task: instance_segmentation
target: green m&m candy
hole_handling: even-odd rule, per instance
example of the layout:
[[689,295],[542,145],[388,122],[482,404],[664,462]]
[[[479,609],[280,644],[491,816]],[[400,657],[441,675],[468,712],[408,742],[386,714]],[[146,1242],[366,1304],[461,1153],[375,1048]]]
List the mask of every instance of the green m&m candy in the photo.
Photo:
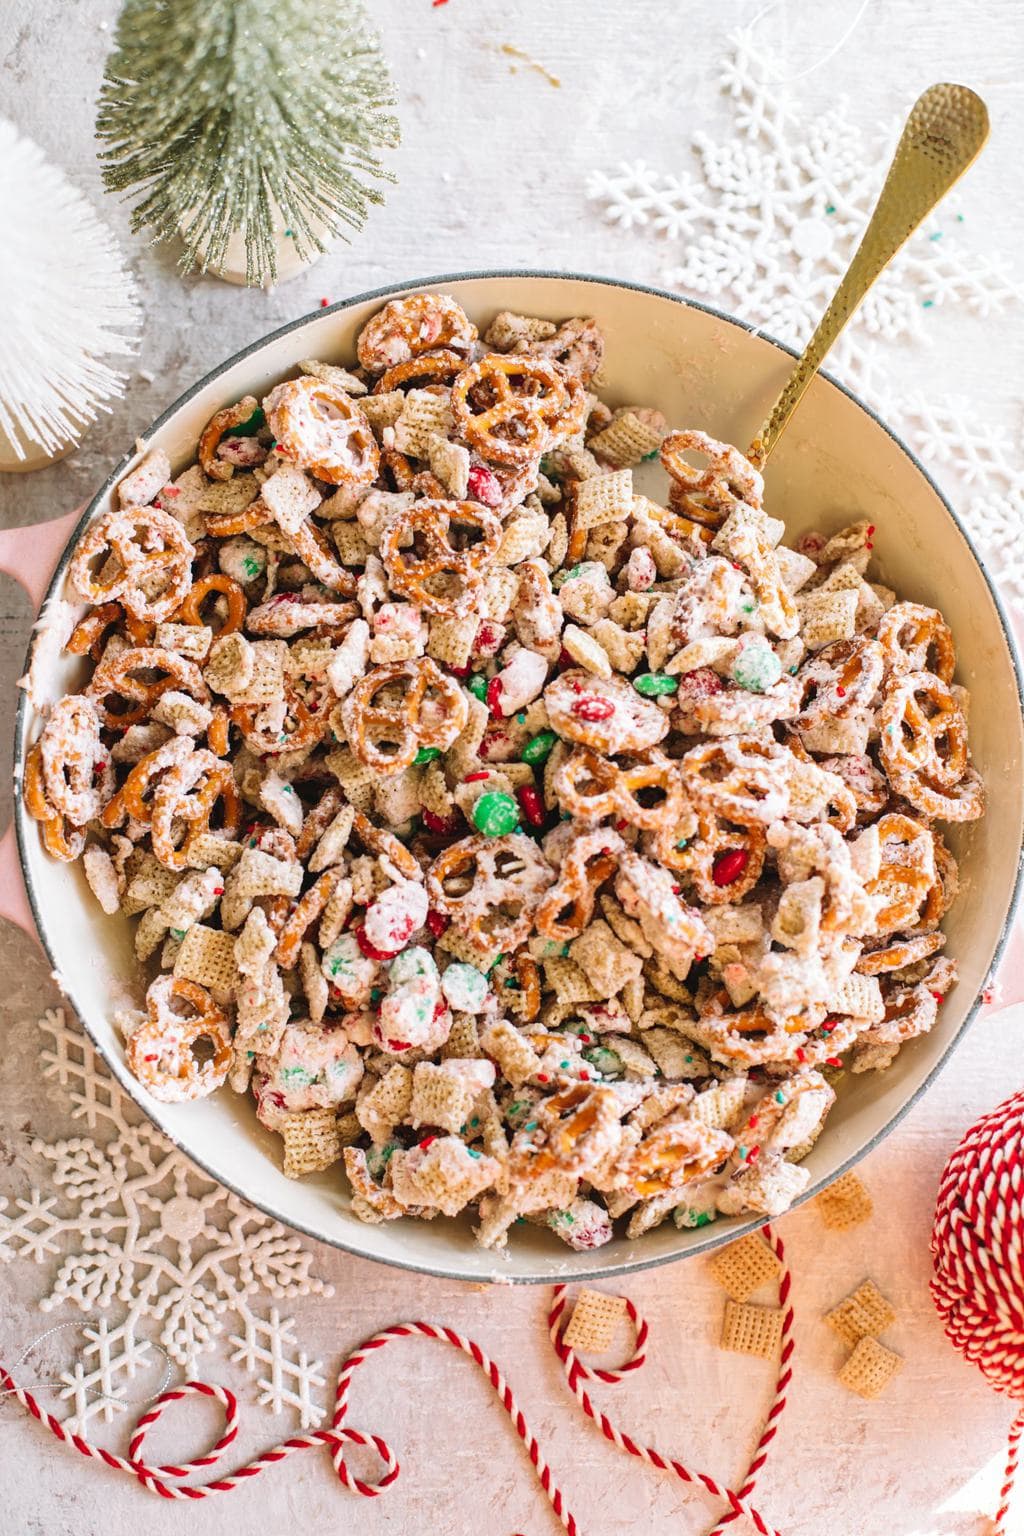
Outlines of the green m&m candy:
[[764,693],[778,682],[782,674],[782,664],[769,643],[762,636],[751,634],[743,637],[730,668],[731,678],[741,687],[755,693]]
[[480,796],[472,809],[471,818],[476,829],[485,836],[496,837],[514,832],[519,824],[519,809],[514,797],[502,792],[489,792]]
[[673,694],[678,691],[679,681],[677,677],[659,673],[651,673],[638,676],[633,683],[635,690],[644,697],[653,697]]
[[524,746],[520,755],[522,760],[528,764],[533,765],[544,763],[559,739],[553,730],[544,730],[534,737]]
[[430,762],[438,758],[441,754],[438,748],[425,747],[418,750],[414,759],[414,765],[422,765]]
[[482,701],[486,701],[487,687],[487,679],[483,673],[472,673],[466,681],[466,686],[473,695]]

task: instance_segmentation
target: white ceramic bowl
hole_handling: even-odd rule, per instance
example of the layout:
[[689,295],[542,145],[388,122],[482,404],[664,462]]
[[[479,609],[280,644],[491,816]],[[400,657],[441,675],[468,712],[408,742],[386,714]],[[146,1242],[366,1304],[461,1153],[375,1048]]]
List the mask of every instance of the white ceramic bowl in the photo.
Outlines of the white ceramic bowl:
[[[905,1046],[891,1070],[848,1080],[809,1161],[812,1195],[881,1140],[928,1085],[977,1009],[979,992],[1001,950],[1018,892],[1024,806],[1021,688],[1013,647],[999,602],[953,513],[913,456],[868,409],[835,383],[820,377],[813,384],[767,472],[766,506],[786,521],[789,539],[814,526],[830,531],[859,516],[875,523],[877,569],[902,597],[937,606],[952,626],[959,654],[958,678],[973,692],[971,737],[974,759],[989,785],[989,810],[982,822],[951,830],[950,840],[961,863],[962,892],[945,925],[962,974],[932,1033]],[[469,1280],[542,1281],[625,1273],[703,1251],[756,1223],[725,1219],[699,1231],[678,1231],[671,1221],[635,1242],[618,1239],[595,1252],[573,1253],[550,1234],[527,1225],[514,1228],[507,1256],[485,1252],[474,1245],[468,1220],[364,1225],[350,1215],[342,1176],[335,1171],[294,1183],[280,1172],[279,1141],[258,1126],[250,1102],[226,1090],[201,1103],[168,1107],[151,1101],[125,1067],[123,1046],[111,1017],[119,1001],[140,999],[144,983],[133,957],[129,922],[101,916],[79,869],[50,861],[19,802],[17,828],[23,870],[39,934],[72,1005],[123,1088],[177,1146],[218,1180],[282,1222],[330,1244],[390,1264]],[[556,320],[581,313],[595,316],[607,338],[605,398],[612,403],[655,403],[676,427],[695,426],[742,447],[764,416],[792,364],[788,351],[733,319],[663,293],[602,279],[500,272],[437,279],[362,295],[296,322],[242,352],[200,382],[157,420],[145,441],[167,451],[176,472],[193,458],[199,431],[216,409],[248,393],[261,397],[305,356],[350,362],[359,328],[390,296],[438,287],[456,297],[481,329],[503,307]],[[81,663],[47,642],[45,622],[36,659],[37,695],[50,702],[80,683]],[[107,509],[113,488],[138,454],[119,463],[84,515],[57,568],[47,604],[66,598],[65,571],[75,539],[88,520]],[[31,702],[22,702],[16,725],[16,774],[40,723]]]

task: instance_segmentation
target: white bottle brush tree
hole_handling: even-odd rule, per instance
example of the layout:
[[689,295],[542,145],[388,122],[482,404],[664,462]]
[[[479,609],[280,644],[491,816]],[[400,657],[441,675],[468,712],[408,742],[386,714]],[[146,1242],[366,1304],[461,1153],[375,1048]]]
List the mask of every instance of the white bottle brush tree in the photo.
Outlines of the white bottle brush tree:
[[379,183],[390,179],[379,152],[398,143],[397,122],[386,110],[393,102],[389,77],[378,43],[357,0],[125,0],[102,88],[97,120],[106,188],[132,197],[132,228],[160,240],[183,240],[182,271],[223,268],[232,235],[244,239],[246,282],[257,286],[279,278],[274,227],[282,222],[300,260],[310,260],[325,249],[324,239],[362,226],[372,205],[383,201]]
[[0,471],[35,469],[62,455],[106,403],[121,394],[126,380],[109,359],[134,352],[139,313],[131,280],[115,241],[86,200],[32,141],[20,135],[12,124],[0,118],[0,207],[3,211],[0,245]]

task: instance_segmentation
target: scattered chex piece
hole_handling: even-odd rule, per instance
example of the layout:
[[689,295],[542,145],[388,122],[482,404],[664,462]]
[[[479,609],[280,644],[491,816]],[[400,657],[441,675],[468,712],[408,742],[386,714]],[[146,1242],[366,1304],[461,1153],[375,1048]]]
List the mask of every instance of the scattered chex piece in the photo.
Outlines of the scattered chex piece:
[[867,1190],[855,1173],[846,1172],[817,1197],[815,1201],[825,1226],[831,1230],[844,1231],[861,1224],[869,1219],[873,1212],[873,1203]]
[[783,1317],[782,1309],[738,1302],[728,1299],[725,1304],[720,1347],[725,1350],[766,1358],[773,1356],[780,1347]]
[[890,1381],[903,1368],[903,1358],[878,1342],[875,1338],[868,1336],[860,1340],[839,1374],[839,1379],[848,1389],[866,1399],[873,1400],[881,1395]]
[[608,1349],[612,1343],[620,1320],[625,1315],[626,1305],[624,1298],[584,1288],[577,1298],[570,1321],[563,1336],[563,1342],[576,1352],[600,1353]]
[[776,1278],[782,1267],[779,1260],[759,1234],[753,1233],[713,1253],[709,1262],[718,1282],[735,1302],[744,1302],[763,1285]]
[[867,1280],[826,1315],[824,1320],[851,1348],[866,1337],[880,1334],[895,1322],[897,1314],[887,1299],[871,1280]]

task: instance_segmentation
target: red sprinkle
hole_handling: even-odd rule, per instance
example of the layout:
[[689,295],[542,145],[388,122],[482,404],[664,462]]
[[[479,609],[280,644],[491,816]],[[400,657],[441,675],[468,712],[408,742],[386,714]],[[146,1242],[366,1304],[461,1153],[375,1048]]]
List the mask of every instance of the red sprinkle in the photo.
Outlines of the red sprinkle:
[[162,496],[174,498],[181,494],[181,488],[169,484],[163,487],[160,493]]
[[872,536],[876,530],[875,525],[869,525],[867,529],[867,533],[868,537]]
[[547,1082],[549,1079],[548,1074],[538,1073],[537,1076],[537,1080],[540,1082]]
[[465,776],[463,782],[468,783],[485,780],[491,776],[488,770],[481,770]]
[[422,1139],[418,1145],[420,1149],[427,1149],[431,1144],[437,1140],[436,1135],[430,1135]]
[[220,896],[224,894],[224,887],[219,887],[214,888],[213,895]]
[[865,540],[865,548],[870,551],[874,546],[872,540]]
[[744,849],[732,849],[720,854],[714,859],[712,867],[712,878],[716,886],[723,887],[730,885],[742,876],[749,862],[749,852]]
[[615,712],[614,704],[608,700],[592,696],[588,696],[579,699],[572,704],[571,711],[575,717],[588,722],[597,722],[606,720],[612,717]]
[[391,951],[380,950],[373,946],[365,935],[365,925],[358,925],[353,931],[362,952],[367,958],[378,961],[392,960],[398,952],[397,950]]
[[323,296],[320,300],[320,307],[325,308],[329,306],[329,299]]
[[578,1074],[580,1079],[584,1081],[589,1081],[589,1073],[586,1069],[581,1069]]
[[836,692],[838,697],[842,698],[846,696],[846,688],[840,685],[837,685]]
[[495,676],[488,682],[486,692],[485,701],[492,714],[498,718],[502,718],[503,713],[500,702],[504,687],[500,677]]
[[761,1150],[760,1146],[755,1146],[749,1149],[746,1159],[748,1163],[752,1163],[758,1159]]
[[536,827],[542,826],[546,818],[546,811],[543,799],[537,789],[531,785],[522,785],[517,792],[517,797],[524,813],[529,822]]
[[944,1002],[944,994],[933,991],[931,994],[938,1004]]
[[826,1064],[833,1068],[841,1068],[843,1064],[841,1059],[836,1057],[826,1058]]
[[450,924],[450,917],[432,908],[427,915],[426,924],[433,936],[440,939]]
[[499,505],[503,498],[501,484],[494,472],[482,465],[474,465],[469,468],[467,485],[469,497],[491,508]]
[[798,1048],[795,1053],[797,1061],[804,1062],[806,1059],[806,1053],[802,1048]]
[[750,1129],[755,1129],[759,1122],[759,1118],[756,1114],[749,1117],[747,1124]]

